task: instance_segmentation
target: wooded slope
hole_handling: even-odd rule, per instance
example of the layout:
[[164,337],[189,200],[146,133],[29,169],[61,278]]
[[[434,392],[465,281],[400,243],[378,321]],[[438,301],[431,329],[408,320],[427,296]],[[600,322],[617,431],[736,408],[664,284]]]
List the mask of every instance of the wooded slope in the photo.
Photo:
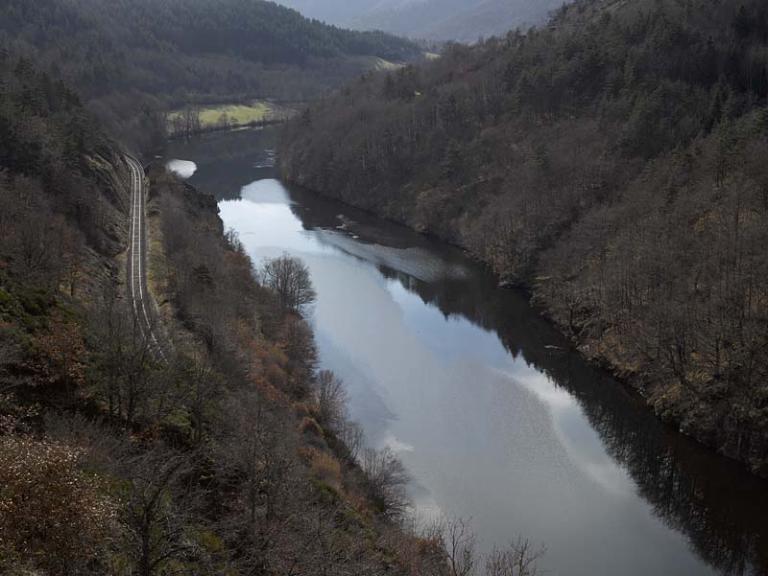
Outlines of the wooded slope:
[[[404,469],[391,452],[365,449],[361,429],[347,418],[344,385],[329,372],[319,372],[312,331],[298,307],[280,300],[280,292],[258,282],[251,262],[235,237],[224,233],[214,200],[177,181],[160,166],[151,171],[149,283],[162,296],[163,328],[173,343],[166,361],[159,362],[144,339],[126,295],[125,268],[130,204],[129,173],[118,145],[107,137],[73,92],[17,55],[0,54],[0,574],[15,576],[33,573],[42,575],[275,574],[405,574],[411,568],[447,575],[447,563],[439,533],[423,538],[397,524],[406,505]],[[293,270],[303,270],[300,262],[290,261]]]
[[502,279],[530,287],[535,301],[575,339],[584,354],[622,374],[644,394],[657,413],[723,453],[743,461],[760,474],[768,474],[768,252],[768,170],[764,161],[768,152],[768,8],[758,0],[632,2],[583,0],[560,11],[548,27],[523,35],[518,33],[472,48],[455,46],[436,62],[388,74],[369,75],[295,121],[287,132],[281,155],[282,170],[289,179],[461,245],[492,266]]
[[297,12],[263,0],[38,0],[8,0],[2,4],[0,23],[0,45],[33,60],[39,68],[68,83],[113,131],[138,148],[159,144],[157,112],[197,101],[233,101],[239,98],[267,97],[297,100],[316,97],[369,69],[382,59],[399,62],[417,59],[421,55],[414,43],[381,33],[348,31],[306,19]]

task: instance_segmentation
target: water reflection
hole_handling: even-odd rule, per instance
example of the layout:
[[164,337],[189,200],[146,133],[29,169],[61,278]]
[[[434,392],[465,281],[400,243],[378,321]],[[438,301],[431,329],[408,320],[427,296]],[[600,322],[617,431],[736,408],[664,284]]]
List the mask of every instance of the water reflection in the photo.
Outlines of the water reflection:
[[[527,304],[516,297],[488,288],[477,301],[461,297],[467,287],[459,283],[443,282],[438,285],[416,282],[391,270],[381,270],[410,290],[416,291],[425,302],[436,305],[445,316],[460,315],[496,332],[507,350],[535,368],[555,386],[554,390],[521,381],[550,406],[556,426],[561,431],[564,445],[584,451],[578,458],[592,477],[610,491],[622,493],[634,489],[652,506],[653,512],[669,526],[686,534],[700,556],[724,573],[743,574],[764,574],[768,569],[768,527],[765,512],[768,508],[766,483],[744,472],[735,464],[714,456],[649,417],[645,409],[612,379],[588,367],[571,352],[554,350],[552,346],[567,348],[567,343],[545,322],[531,314]],[[574,401],[578,403],[604,449],[597,449],[594,439],[580,439],[578,427],[570,428]]]
[[188,179],[192,177],[197,170],[197,166],[195,162],[185,160],[173,159],[168,162],[167,165],[168,170],[181,177],[181,178]]
[[[225,224],[239,231],[246,247],[256,260],[286,251],[300,255],[309,264],[319,296],[314,318],[322,361],[341,375],[350,387],[353,411],[374,443],[390,445],[399,452],[415,479],[413,496],[421,509],[472,516],[483,545],[502,543],[520,533],[549,546],[545,567],[557,574],[759,574],[768,572],[767,520],[768,494],[765,483],[743,472],[738,466],[713,455],[660,424],[629,392],[605,375],[585,365],[556,331],[532,311],[523,295],[497,288],[494,279],[460,252],[336,203],[321,200],[300,190],[287,191],[275,180],[261,180],[243,188],[242,199],[220,203]],[[226,189],[252,176],[252,161],[245,169],[229,174]],[[216,187],[216,180],[201,166],[192,183]]]
[[[420,282],[395,270],[382,268],[381,272],[408,290],[417,293],[423,302],[436,306],[445,317],[461,316],[495,333],[511,355],[536,368],[555,388],[550,388],[523,378],[517,380],[548,405],[562,442],[569,452],[580,451],[576,459],[590,476],[608,490],[623,494],[636,490],[652,507],[653,513],[669,526],[686,534],[700,556],[724,574],[768,574],[768,492],[766,483],[746,473],[736,464],[715,456],[651,418],[644,407],[621,386],[605,375],[585,365],[556,331],[546,322],[532,313],[524,297],[495,288],[492,279],[482,280],[483,273],[473,275],[471,287],[466,281]],[[585,437],[586,430],[574,424],[575,402],[588,420],[595,437]]]
[[[235,199],[240,197],[241,187],[258,179],[271,177],[274,172],[275,131],[268,129],[252,129],[229,132],[217,132],[206,134],[188,142],[178,141],[170,143],[169,158],[181,158],[195,165],[194,183],[196,187],[213,195],[220,199]],[[180,175],[185,178],[190,178],[185,174]]]
[[[526,299],[521,295],[498,289],[493,279],[479,269],[458,279],[445,275],[437,282],[425,282],[394,267],[380,266],[380,272],[400,285],[403,289],[417,294],[422,302],[437,307],[444,318],[464,318],[496,335],[509,353],[539,371],[540,379],[516,376],[516,380],[548,406],[561,444],[588,475],[608,491],[625,496],[636,491],[652,506],[653,512],[669,526],[687,534],[699,555],[725,574],[768,574],[768,489],[767,483],[746,473],[736,464],[715,456],[651,418],[639,401],[608,376],[589,367],[569,349],[569,344],[546,321],[532,313]],[[309,209],[314,197],[297,190],[294,194],[304,208],[294,210],[297,215],[328,212],[328,206]],[[486,350],[493,349],[482,341],[461,338],[456,342]],[[579,414],[584,414],[592,426],[589,430],[579,425]],[[312,229],[323,224],[309,219],[304,226]],[[451,250],[442,250],[441,258],[448,261]],[[411,239],[416,245],[424,242],[420,236]],[[446,350],[450,356],[459,350]]]

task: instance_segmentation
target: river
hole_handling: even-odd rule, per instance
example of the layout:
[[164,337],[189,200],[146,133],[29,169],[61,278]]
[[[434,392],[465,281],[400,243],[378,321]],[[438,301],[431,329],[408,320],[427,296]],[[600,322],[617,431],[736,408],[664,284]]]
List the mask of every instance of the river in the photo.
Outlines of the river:
[[566,576],[768,574],[768,484],[744,472],[738,465],[715,455],[658,422],[628,390],[608,376],[586,365],[555,329],[531,308],[523,294],[500,287],[488,272],[459,251],[349,207],[282,184],[274,171],[274,133],[269,130],[208,135],[188,144],[175,143],[169,157],[188,162],[174,165],[194,186],[217,197],[224,225],[237,233],[254,262],[286,253],[300,257],[309,267],[318,297],[311,314],[322,365],[343,378],[349,392],[351,416],[364,427],[369,445],[391,447],[401,457],[412,479],[410,493],[417,514],[459,516],[470,520],[482,551],[522,536],[547,550],[539,566],[549,574]]

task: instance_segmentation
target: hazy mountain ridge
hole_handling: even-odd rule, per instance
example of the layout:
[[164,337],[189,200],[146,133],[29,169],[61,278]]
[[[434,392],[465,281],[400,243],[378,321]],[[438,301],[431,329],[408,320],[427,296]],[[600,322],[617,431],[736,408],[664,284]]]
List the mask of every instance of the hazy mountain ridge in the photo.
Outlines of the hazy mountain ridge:
[[379,29],[392,33],[409,37],[434,41],[452,41],[473,42],[480,37],[499,36],[516,27],[524,28],[544,23],[550,12],[564,4],[563,0],[389,0],[370,0],[359,2],[354,7],[342,2],[319,2],[311,0],[279,0],[283,3],[313,18],[317,18],[332,23],[360,29]]

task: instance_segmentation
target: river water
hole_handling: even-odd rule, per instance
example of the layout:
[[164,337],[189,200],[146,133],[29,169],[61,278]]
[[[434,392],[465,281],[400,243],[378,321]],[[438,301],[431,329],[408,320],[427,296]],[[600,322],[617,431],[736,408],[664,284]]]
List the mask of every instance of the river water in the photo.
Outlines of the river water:
[[632,394],[608,376],[587,366],[569,347],[568,343],[529,306],[523,294],[497,287],[495,279],[461,252],[349,207],[282,184],[274,171],[274,133],[248,131],[210,135],[189,144],[176,144],[169,157],[186,161],[174,166],[197,187],[216,196],[225,226],[235,230],[255,263],[285,253],[300,257],[309,267],[318,296],[312,317],[322,365],[343,378],[349,392],[351,415],[364,427],[369,445],[391,447],[404,462],[412,479],[410,493],[416,511],[423,516],[440,514],[470,519],[482,551],[522,536],[548,549],[539,566],[548,573],[565,576],[743,574],[768,574],[768,484],[745,473],[738,465],[712,454],[656,421]]

